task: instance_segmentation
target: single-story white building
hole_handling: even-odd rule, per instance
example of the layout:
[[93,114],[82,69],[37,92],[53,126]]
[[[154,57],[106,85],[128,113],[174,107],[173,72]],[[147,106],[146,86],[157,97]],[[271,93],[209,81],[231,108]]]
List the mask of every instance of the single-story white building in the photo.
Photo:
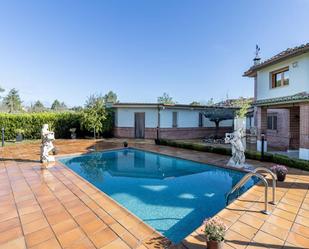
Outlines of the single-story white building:
[[[141,138],[154,139],[158,138],[177,139],[184,139],[203,138],[209,136],[213,136],[215,133],[216,127],[215,123],[211,121],[203,115],[203,111],[210,108],[227,108],[225,107],[197,106],[177,104],[171,105],[152,103],[117,103],[113,105],[115,112],[115,121],[114,136],[121,138]],[[226,132],[233,132],[234,119],[227,120],[224,120],[219,123],[218,135],[223,137]]]

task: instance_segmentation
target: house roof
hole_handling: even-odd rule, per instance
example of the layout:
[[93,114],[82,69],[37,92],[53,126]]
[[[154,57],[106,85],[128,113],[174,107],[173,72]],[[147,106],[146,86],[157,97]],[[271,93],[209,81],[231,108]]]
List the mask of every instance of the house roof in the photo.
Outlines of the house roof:
[[254,105],[258,106],[275,105],[282,104],[286,104],[300,102],[305,102],[309,101],[309,93],[305,92],[302,92],[297,94],[286,96],[274,98],[264,99],[258,100],[254,102]]
[[236,110],[240,108],[234,107],[219,106],[211,105],[198,105],[178,104],[173,104],[153,103],[116,103],[112,105],[114,106],[112,107],[117,108],[123,107],[126,108],[158,108],[177,109],[191,109],[199,110],[212,108],[229,109],[234,109]]
[[286,59],[293,57],[309,52],[309,43],[308,43],[297,46],[293,48],[289,48],[264,61],[258,64],[251,67],[245,72],[244,72],[243,76],[252,77],[256,75],[257,71],[270,65],[272,65],[280,62]]

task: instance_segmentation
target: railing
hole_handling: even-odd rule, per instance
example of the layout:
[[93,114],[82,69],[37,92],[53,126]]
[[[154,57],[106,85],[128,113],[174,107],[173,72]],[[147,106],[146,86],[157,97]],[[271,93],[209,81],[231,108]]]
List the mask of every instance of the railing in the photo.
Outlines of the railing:
[[272,178],[273,197],[272,200],[271,204],[275,204],[275,200],[276,182],[276,176],[268,169],[263,167],[259,167],[248,173],[232,188],[232,189],[227,195],[226,199],[226,203],[228,206],[230,194],[231,195],[237,190],[244,185],[250,180],[252,176],[254,176],[260,179],[263,183],[265,188],[264,197],[264,209],[262,212],[266,214],[269,214],[268,209],[268,183],[266,179],[263,175],[262,175],[257,172],[265,172],[270,174]]
[[256,173],[259,172],[269,173],[272,178],[272,202],[269,202],[274,205],[276,204],[275,196],[276,188],[276,182],[277,178],[275,174],[270,170],[266,168],[262,167],[258,167],[256,168],[252,171]]

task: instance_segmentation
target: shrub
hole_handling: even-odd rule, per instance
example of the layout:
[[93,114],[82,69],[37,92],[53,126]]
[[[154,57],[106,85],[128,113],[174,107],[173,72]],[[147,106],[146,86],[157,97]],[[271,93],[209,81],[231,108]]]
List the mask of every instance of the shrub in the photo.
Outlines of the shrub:
[[[224,155],[231,155],[231,149],[227,148],[211,146],[207,145],[188,143],[190,142],[182,142],[173,140],[163,139],[158,139],[157,144],[189,149],[206,152],[209,152]],[[278,164],[284,165],[292,168],[296,168],[309,171],[309,161],[293,158],[283,155],[267,153],[267,151],[264,155],[263,161],[268,162],[272,162]],[[261,153],[256,151],[245,151],[245,155],[247,159],[261,160]]]
[[[76,128],[76,132],[79,137],[84,137],[82,136],[88,135],[87,131],[81,129],[81,114],[73,112],[63,112],[59,113],[49,112],[44,113],[26,113],[16,114],[0,113],[0,128],[5,128],[5,140],[11,140],[15,139],[17,130],[21,129],[25,132],[23,134],[26,139],[39,139],[42,126],[45,123],[49,124],[51,131],[52,129],[55,133],[56,138],[70,138],[70,128]],[[108,119],[106,119],[106,123],[104,123],[104,127],[106,132],[111,132],[112,125],[112,115],[108,115]]]

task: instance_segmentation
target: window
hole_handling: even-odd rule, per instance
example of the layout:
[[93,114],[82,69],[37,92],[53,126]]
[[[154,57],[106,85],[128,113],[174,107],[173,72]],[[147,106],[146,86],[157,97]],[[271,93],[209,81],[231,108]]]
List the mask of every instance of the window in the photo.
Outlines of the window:
[[172,119],[172,127],[177,127],[178,125],[178,112],[173,112]]
[[275,88],[284,86],[289,85],[289,68],[284,68],[277,71],[272,72],[271,75],[271,88]]
[[267,129],[272,130],[277,130],[277,116],[275,115],[269,115],[267,118]]
[[203,114],[201,113],[199,113],[199,127],[203,127]]

